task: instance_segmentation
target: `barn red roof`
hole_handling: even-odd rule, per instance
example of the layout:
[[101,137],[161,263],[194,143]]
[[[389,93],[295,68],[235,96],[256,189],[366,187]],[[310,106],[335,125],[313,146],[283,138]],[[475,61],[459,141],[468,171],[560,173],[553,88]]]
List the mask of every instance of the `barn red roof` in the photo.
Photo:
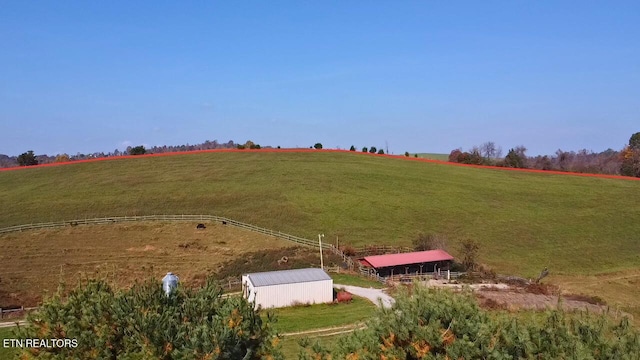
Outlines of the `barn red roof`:
[[444,250],[437,249],[439,250],[433,250],[416,252],[393,254],[370,256],[364,258],[363,260],[370,264],[373,268],[378,268],[414,264],[451,260],[455,259]]

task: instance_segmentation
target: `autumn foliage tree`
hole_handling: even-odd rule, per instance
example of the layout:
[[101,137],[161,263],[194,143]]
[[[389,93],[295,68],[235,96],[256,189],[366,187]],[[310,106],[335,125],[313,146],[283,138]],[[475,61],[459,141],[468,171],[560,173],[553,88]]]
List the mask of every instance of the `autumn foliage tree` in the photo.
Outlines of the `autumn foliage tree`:
[[620,171],[622,175],[629,176],[640,177],[640,132],[637,132],[630,137],[629,144],[621,151],[620,156],[622,161]]
[[271,317],[262,318],[259,311],[242,297],[222,297],[222,290],[211,280],[199,289],[178,289],[167,297],[158,282],[148,281],[123,291],[114,290],[105,282],[92,280],[75,288],[66,297],[59,294],[46,301],[38,311],[29,315],[29,326],[18,328],[16,338],[77,339],[77,347],[53,348],[22,348],[22,358],[67,359],[213,359],[282,359],[271,325]]
[[460,253],[462,257],[462,263],[466,270],[471,271],[475,270],[478,266],[480,245],[474,240],[468,239],[462,242],[460,246]]
[[66,154],[58,154],[55,158],[54,162],[58,163],[61,162],[69,162],[70,160],[70,159],[69,155],[65,153]]
[[620,171],[621,175],[627,176],[640,177],[640,149],[634,149],[630,146],[626,146],[620,153],[621,163]]

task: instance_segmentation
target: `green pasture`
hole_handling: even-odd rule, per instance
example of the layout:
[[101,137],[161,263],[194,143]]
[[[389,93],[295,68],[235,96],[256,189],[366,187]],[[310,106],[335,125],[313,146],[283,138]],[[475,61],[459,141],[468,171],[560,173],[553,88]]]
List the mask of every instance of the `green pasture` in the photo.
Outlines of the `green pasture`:
[[640,181],[604,179],[562,175],[538,174],[434,164],[358,153],[307,152],[301,153],[229,153],[183,154],[167,157],[146,157],[0,172],[0,227],[26,223],[89,217],[153,214],[215,214],[312,239],[324,232],[324,241],[335,242],[338,238],[341,245],[389,244],[406,245],[420,232],[447,235],[450,252],[456,257],[460,241],[474,238],[481,244],[480,259],[498,272],[534,277],[547,265],[553,274],[586,274],[637,268],[640,263]]

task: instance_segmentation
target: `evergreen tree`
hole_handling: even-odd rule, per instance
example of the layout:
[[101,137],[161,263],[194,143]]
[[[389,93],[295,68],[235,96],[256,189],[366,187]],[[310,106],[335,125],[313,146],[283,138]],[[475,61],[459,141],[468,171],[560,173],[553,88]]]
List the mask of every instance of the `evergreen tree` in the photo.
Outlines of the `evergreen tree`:
[[104,282],[93,280],[79,286],[64,297],[59,294],[46,301],[38,311],[29,315],[29,326],[17,329],[18,338],[77,339],[77,347],[51,348],[26,348],[21,350],[24,358],[87,359],[262,359],[269,357],[282,360],[280,352],[276,347],[277,339],[271,326],[272,318],[270,314],[263,318],[253,305],[241,297],[222,298],[222,290],[210,280],[201,288],[193,290],[178,288],[167,297],[160,284],[152,281],[139,284],[126,291],[116,291]]
[[19,166],[29,166],[38,165],[38,161],[33,151],[31,150],[30,150],[18,156],[17,159]]

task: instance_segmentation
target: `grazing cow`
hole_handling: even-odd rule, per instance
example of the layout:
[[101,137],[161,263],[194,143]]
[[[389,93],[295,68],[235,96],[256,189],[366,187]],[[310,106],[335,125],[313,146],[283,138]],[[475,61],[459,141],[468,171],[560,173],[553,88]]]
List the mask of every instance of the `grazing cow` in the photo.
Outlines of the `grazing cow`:
[[204,229],[207,227],[203,224],[201,223],[199,224],[198,224],[196,228],[199,229]]

